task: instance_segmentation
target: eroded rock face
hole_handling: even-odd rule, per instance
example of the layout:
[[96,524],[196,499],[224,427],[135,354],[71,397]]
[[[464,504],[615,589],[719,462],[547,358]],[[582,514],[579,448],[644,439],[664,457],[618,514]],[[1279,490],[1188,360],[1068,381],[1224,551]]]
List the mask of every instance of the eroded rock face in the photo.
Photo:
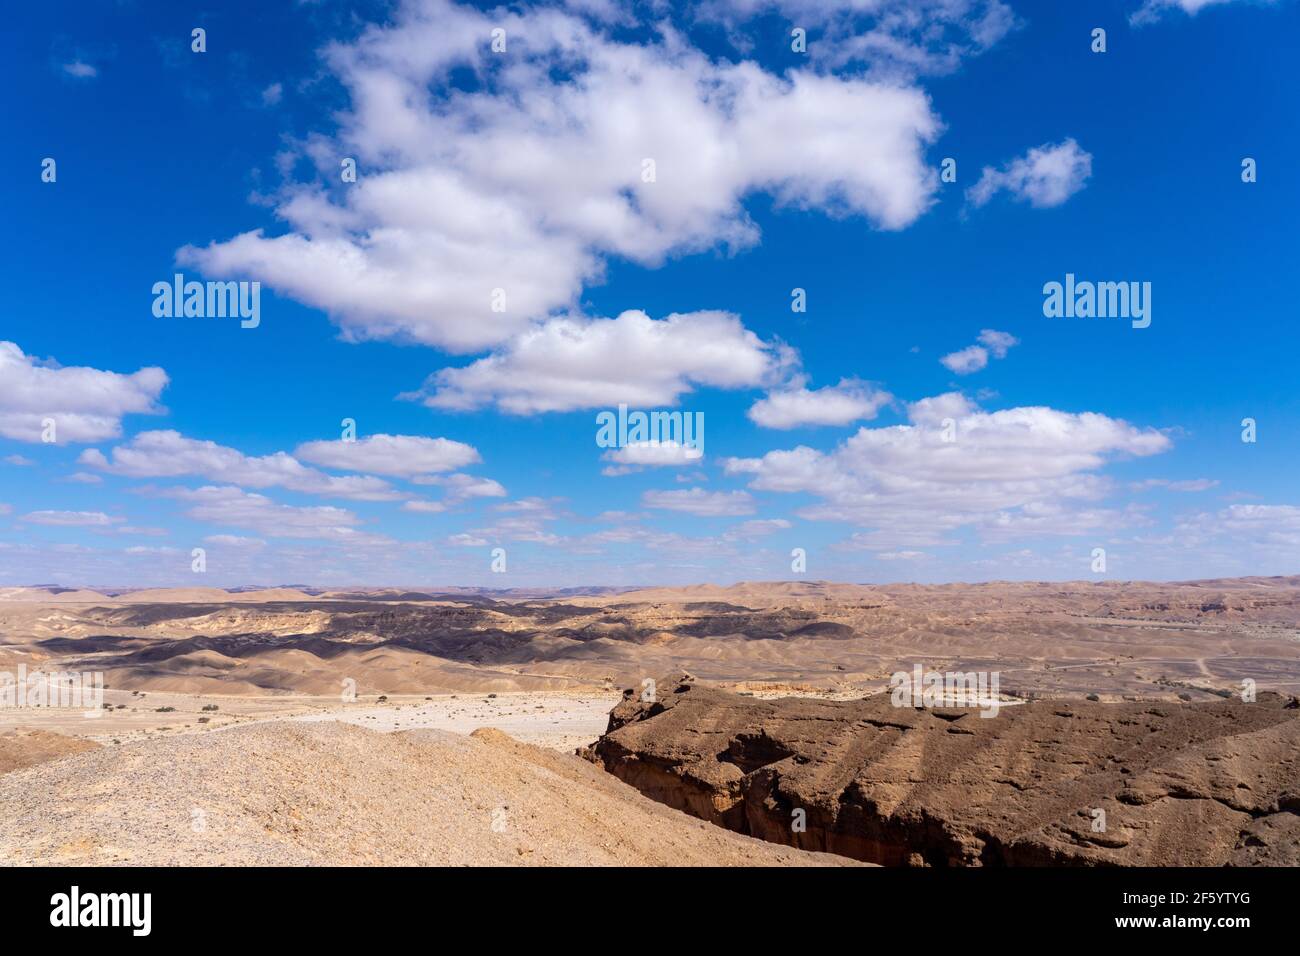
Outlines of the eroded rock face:
[[1261,693],[1256,703],[1119,703],[1043,701],[1004,707],[992,718],[972,709],[894,707],[887,693],[850,702],[795,698],[761,700],[721,691],[680,675],[657,682],[656,700],[644,701],[631,691],[611,714],[608,730],[585,755],[652,798],[730,829],[780,843],[890,865],[1300,865],[1300,713],[1296,699]]

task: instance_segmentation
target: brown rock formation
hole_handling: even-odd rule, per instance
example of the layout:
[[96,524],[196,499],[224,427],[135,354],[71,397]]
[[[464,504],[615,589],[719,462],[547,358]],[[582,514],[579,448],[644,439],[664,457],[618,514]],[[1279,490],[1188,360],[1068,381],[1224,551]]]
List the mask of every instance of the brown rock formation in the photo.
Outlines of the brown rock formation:
[[1119,703],[1043,701],[1004,707],[992,718],[972,709],[894,707],[888,694],[841,702],[799,698],[763,700],[728,693],[680,676],[659,681],[657,700],[643,703],[631,690],[611,714],[608,731],[584,754],[652,798],[735,831],[780,843],[890,865],[1300,865],[1300,711],[1294,698],[1262,693],[1256,703]]

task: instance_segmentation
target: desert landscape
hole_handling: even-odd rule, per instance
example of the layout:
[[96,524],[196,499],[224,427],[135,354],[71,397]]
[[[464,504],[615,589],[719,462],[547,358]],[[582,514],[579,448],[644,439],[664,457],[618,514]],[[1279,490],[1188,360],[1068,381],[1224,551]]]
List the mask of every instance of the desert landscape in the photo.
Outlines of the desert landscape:
[[[791,581],[672,589],[529,591],[269,588],[260,590],[8,588],[0,591],[0,672],[102,674],[103,700],[95,707],[8,706],[0,711],[0,858],[9,864],[879,865],[896,866],[1103,865],[1298,865],[1300,852],[1300,576],[1159,583],[1091,582],[880,586]],[[891,676],[915,669],[998,675],[980,708],[962,700],[898,704]]]

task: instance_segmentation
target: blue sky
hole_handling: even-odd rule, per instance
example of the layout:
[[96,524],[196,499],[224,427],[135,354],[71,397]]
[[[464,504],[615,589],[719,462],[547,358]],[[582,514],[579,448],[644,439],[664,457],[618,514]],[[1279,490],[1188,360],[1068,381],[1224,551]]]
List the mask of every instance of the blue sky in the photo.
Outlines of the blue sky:
[[[0,585],[372,584],[505,586],[722,582],[799,577],[860,581],[1139,578],[1295,573],[1299,543],[1294,279],[1297,200],[1294,53],[1300,10],[1293,2],[1036,3],[965,0],[857,5],[789,0],[726,0],[683,7],[592,2],[499,8],[446,2],[320,3],[58,3],[16,12],[2,48],[9,96],[0,367]],[[598,448],[595,415],[618,405],[704,414],[703,460],[670,448]],[[154,317],[152,287],[180,270],[190,280],[260,281],[260,325],[246,330],[231,318]],[[1151,283],[1151,320],[1044,317],[1042,286],[1069,273],[1082,280]],[[341,159],[356,159],[357,182],[342,182]],[[791,50],[792,28],[807,30],[807,52]],[[491,571],[493,548],[506,549],[506,573]],[[806,290],[807,311],[792,312],[792,289]],[[1256,419],[1256,442],[1242,441],[1242,419]],[[1245,157],[1256,160],[1257,182],[1241,181]],[[1106,52],[1092,52],[1094,28],[1106,30]],[[204,53],[191,50],[193,28],[206,30]]]

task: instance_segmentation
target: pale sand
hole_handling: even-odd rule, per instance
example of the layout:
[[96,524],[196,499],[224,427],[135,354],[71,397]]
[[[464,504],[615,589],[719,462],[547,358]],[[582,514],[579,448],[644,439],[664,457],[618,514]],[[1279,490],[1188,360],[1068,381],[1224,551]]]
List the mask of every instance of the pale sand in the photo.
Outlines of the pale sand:
[[[253,697],[203,696],[149,692],[138,697],[124,691],[104,691],[105,702],[114,706],[99,718],[87,718],[80,709],[22,708],[0,710],[0,731],[43,731],[84,738],[107,745],[154,737],[210,731],[271,720],[340,721],[383,732],[430,729],[466,734],[480,728],[496,728],[519,740],[568,752],[591,743],[606,729],[609,711],[622,696],[616,691],[597,695],[548,692],[450,695],[393,695],[382,704],[371,695],[346,704],[336,697],[276,696]],[[203,706],[217,706],[217,711],[203,711]]]
[[216,733],[158,737],[94,750],[0,775],[0,863],[49,865],[852,865],[844,858],[802,852],[731,833],[654,802],[587,761],[482,731],[470,737],[433,730],[381,734],[337,721],[272,721]]
[[340,705],[323,712],[293,718],[308,722],[337,720],[384,732],[423,729],[432,729],[467,734],[481,728],[495,728],[522,742],[567,751],[592,743],[607,727],[610,710],[622,696],[616,693],[603,696],[578,696],[534,693],[506,694],[490,698],[485,695],[462,695],[432,699],[392,698],[388,704],[375,706],[362,704]]

